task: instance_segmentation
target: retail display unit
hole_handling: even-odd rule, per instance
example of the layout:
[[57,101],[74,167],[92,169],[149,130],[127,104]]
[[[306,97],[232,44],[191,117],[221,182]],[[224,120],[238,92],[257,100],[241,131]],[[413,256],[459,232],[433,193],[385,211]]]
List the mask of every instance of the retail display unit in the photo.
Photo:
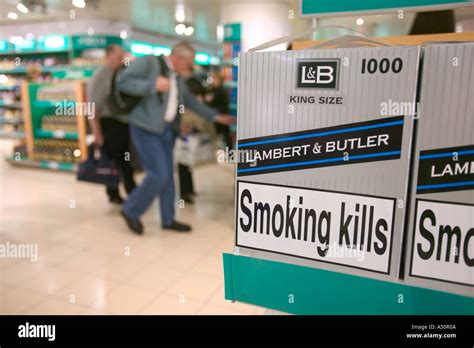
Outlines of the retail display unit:
[[81,81],[65,81],[53,84],[49,83],[34,83],[22,82],[22,101],[25,121],[26,157],[22,157],[21,154],[15,154],[8,160],[13,164],[39,167],[49,169],[56,169],[68,171],[74,170],[76,163],[87,158],[86,143],[86,118],[88,113],[85,95],[85,84]]
[[21,105],[16,101],[19,99],[20,87],[16,78],[0,85],[0,138],[23,138],[24,134],[23,125],[23,119],[21,115]]
[[[40,162],[32,160],[31,143],[25,136],[25,120],[24,115],[26,111],[22,102],[25,93],[21,85],[34,75],[35,82],[42,83],[52,83],[59,80],[83,80],[91,77],[97,66],[103,63],[100,52],[104,50],[107,45],[115,43],[123,46],[123,41],[120,37],[99,35],[76,35],[70,36],[59,34],[53,34],[31,39],[24,39],[14,43],[4,40],[0,40],[0,138],[11,138],[18,139],[18,143],[13,148],[12,163],[19,164],[26,164],[48,168],[57,168],[52,162]],[[74,168],[66,162],[56,162],[61,164],[58,168],[69,170]],[[74,144],[63,144],[65,150]],[[36,143],[38,148],[39,143],[49,141],[44,139]],[[47,149],[50,145],[39,147]],[[55,146],[60,145],[56,141]],[[34,106],[29,110],[34,110]]]
[[95,68],[103,63],[103,50],[107,45],[115,43],[120,45],[124,44],[122,39],[114,36],[98,35],[73,35],[71,36],[58,34],[48,35],[34,39],[24,39],[15,44],[5,40],[1,41],[2,43],[0,53],[0,74],[5,75],[9,78],[21,80],[25,74],[27,74],[30,66],[36,66],[41,81],[49,81],[54,78],[68,78],[69,75],[73,78],[86,78],[91,76]]
[[[471,238],[472,226],[472,192],[464,190],[442,195],[444,205],[436,209],[448,211],[454,221],[432,239],[425,230],[421,235],[413,220],[420,215],[414,211],[422,200],[419,192],[410,194],[419,177],[414,162],[427,154],[422,151],[442,148],[451,155],[459,150],[464,166],[460,173],[468,176],[473,140],[471,118],[467,121],[468,99],[459,99],[468,91],[472,61],[472,44],[444,44],[444,49],[412,47],[345,48],[286,52],[255,52],[242,54],[240,59],[238,148],[242,151],[237,169],[236,202],[236,248],[233,255],[223,254],[227,299],[246,302],[297,314],[474,314],[474,303]],[[442,255],[435,261],[417,260],[415,271],[407,257],[413,248],[411,238],[424,250],[437,241]],[[449,74],[455,56],[464,63],[463,68]],[[463,279],[463,284],[447,284],[440,277]],[[431,136],[432,126],[450,123]],[[448,83],[458,93],[446,93],[444,82]],[[421,92],[421,114],[416,106]],[[437,272],[444,272],[442,277],[428,276]],[[418,121],[421,126],[419,134],[415,125]],[[454,243],[455,254],[449,254]],[[421,66],[423,51],[426,56]],[[456,111],[448,112],[449,105]],[[446,225],[448,217],[441,219]],[[462,258],[466,265],[457,262]]]

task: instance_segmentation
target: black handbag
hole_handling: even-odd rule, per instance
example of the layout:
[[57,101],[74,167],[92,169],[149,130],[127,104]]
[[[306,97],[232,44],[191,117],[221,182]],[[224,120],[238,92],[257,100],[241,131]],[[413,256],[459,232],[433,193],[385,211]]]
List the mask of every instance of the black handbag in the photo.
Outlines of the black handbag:
[[103,147],[99,149],[94,146],[94,144],[91,144],[88,149],[88,156],[87,160],[79,164],[77,174],[77,180],[80,181],[105,185],[118,185],[119,179],[119,171],[115,163],[107,154]]

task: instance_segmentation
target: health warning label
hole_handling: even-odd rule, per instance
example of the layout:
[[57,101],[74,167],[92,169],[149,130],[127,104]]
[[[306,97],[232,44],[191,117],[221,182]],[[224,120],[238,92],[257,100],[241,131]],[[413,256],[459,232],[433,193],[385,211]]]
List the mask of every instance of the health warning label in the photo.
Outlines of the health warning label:
[[390,269],[391,251],[395,210],[395,199],[294,187],[238,181],[236,209],[236,220],[237,246],[250,248],[352,267],[388,274]]
[[383,119],[332,127],[251,139],[241,140],[238,144],[239,151],[245,154],[239,162],[237,172],[238,176],[251,175],[312,168],[352,164],[357,163],[388,160],[400,158],[401,152],[404,116]]
[[466,285],[474,286],[474,205],[457,203],[426,200],[417,199],[416,204],[416,216],[412,247],[411,276],[438,280]]

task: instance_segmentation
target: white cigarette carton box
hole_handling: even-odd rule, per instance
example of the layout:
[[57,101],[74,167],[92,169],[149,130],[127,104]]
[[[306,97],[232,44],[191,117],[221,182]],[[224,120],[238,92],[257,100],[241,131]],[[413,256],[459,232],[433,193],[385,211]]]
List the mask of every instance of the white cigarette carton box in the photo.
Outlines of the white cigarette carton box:
[[240,162],[237,167],[236,204],[236,244],[241,254],[380,279],[398,281],[409,180],[409,169],[415,110],[420,52],[420,47],[378,47],[296,51],[241,53],[239,64],[239,78],[237,148]]
[[474,92],[474,42],[460,44],[439,44],[425,47],[424,53],[419,115],[413,165],[411,198],[409,222],[407,228],[406,268],[405,277],[407,283],[474,297]]

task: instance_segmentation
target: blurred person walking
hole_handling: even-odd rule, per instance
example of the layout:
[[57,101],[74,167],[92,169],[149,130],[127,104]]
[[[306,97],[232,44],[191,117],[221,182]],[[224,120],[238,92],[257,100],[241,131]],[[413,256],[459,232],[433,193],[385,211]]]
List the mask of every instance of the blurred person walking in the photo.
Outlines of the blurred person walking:
[[145,177],[142,183],[130,194],[128,200],[123,204],[122,214],[129,228],[137,234],[143,234],[143,226],[139,218],[149,207],[155,198],[159,197],[160,204],[162,228],[180,232],[187,232],[191,230],[191,226],[175,221],[175,195],[173,150],[175,138],[179,134],[182,106],[186,106],[201,116],[211,121],[230,125],[235,122],[231,115],[223,115],[199,102],[190,91],[185,81],[180,75],[194,63],[195,50],[188,42],[180,42],[174,46],[169,57],[161,56],[147,56],[137,59],[129,68],[125,69],[118,82],[118,87],[122,93],[142,98],[130,113],[129,121],[131,137],[145,171]]
[[[193,198],[196,194],[193,181],[192,168],[189,166],[178,162],[179,185],[180,189],[180,198],[187,203],[193,204],[194,202]],[[204,132],[212,127],[213,123],[203,119],[191,111],[186,110],[181,121],[181,134],[185,137],[193,133],[204,131]],[[186,69],[181,75],[185,80],[190,91],[196,98],[200,102],[204,102],[206,90],[203,86],[201,79],[196,75],[194,73],[194,64]],[[211,125],[211,127],[206,127],[206,125]]]
[[[210,88],[205,98],[206,103],[211,107],[215,109],[224,114],[230,114],[230,106],[229,108],[230,99],[227,90],[223,86],[224,79],[220,71],[214,71],[212,74],[212,83]],[[229,149],[229,150],[233,148],[233,143],[232,139],[229,125],[226,125],[215,123],[216,133],[222,136],[225,144]]]
[[[123,181],[127,194],[131,193],[136,185],[133,177],[134,171],[130,162],[126,155],[130,153],[130,139],[127,121],[127,115],[118,115],[114,113],[114,109],[110,102],[109,96],[112,92],[112,86],[117,71],[123,67],[124,50],[118,45],[115,44],[107,46],[106,50],[105,65],[94,74],[88,86],[88,100],[95,103],[95,116],[90,122],[91,129],[94,136],[94,142],[97,147],[103,147],[108,156],[114,160],[120,172],[120,180]],[[122,204],[124,201],[120,195],[118,186],[106,186],[106,192],[111,203]]]

